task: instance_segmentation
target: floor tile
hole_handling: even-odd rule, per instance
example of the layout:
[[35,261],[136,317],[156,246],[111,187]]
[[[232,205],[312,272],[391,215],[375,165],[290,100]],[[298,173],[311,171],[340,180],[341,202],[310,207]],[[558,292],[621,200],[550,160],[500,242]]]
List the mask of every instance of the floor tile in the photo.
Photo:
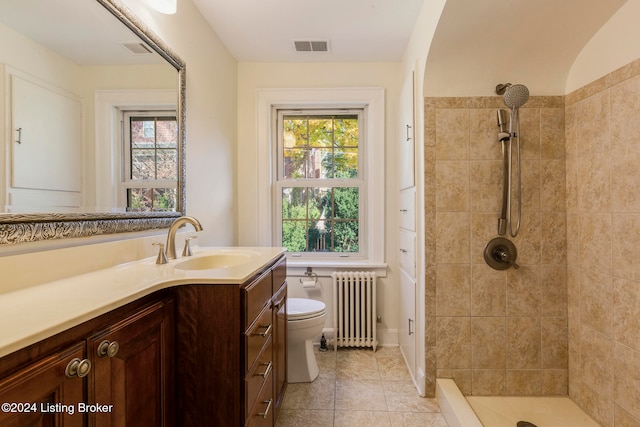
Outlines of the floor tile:
[[357,427],[361,426],[390,427],[447,427],[446,423],[435,400],[420,397],[408,371],[403,357],[398,347],[379,347],[375,353],[370,349],[347,349],[341,348],[335,351],[331,347],[325,352],[315,352],[320,372],[318,378],[310,383],[289,384],[276,427]]

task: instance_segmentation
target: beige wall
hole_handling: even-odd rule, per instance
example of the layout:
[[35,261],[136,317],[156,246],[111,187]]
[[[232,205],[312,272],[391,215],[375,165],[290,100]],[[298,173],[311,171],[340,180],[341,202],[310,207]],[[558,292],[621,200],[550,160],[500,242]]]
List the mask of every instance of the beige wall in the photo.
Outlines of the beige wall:
[[521,111],[522,165],[522,229],[514,241],[518,250],[518,270],[495,271],[484,262],[483,253],[485,245],[497,235],[497,224],[502,202],[502,151],[497,139],[496,108],[505,108],[500,97],[425,98],[425,221],[426,235],[426,328],[427,390],[433,390],[435,377],[452,377],[465,394],[522,395],[567,394],[567,345],[564,162],[564,111],[562,97],[532,97]]
[[569,309],[569,395],[605,426],[640,426],[640,199],[638,195],[640,184],[640,59],[630,64],[568,95],[566,100],[567,182],[567,249]]
[[[385,91],[385,197],[385,224],[371,224],[375,227],[385,227],[385,260],[389,265],[386,278],[380,278],[378,288],[378,314],[382,316],[382,324],[378,329],[379,339],[383,345],[397,345],[398,312],[399,296],[398,285],[396,229],[386,224],[397,224],[397,156],[394,148],[396,131],[395,114],[400,88],[400,63],[238,63],[238,158],[237,162],[238,224],[238,244],[242,246],[252,246],[260,243],[259,229],[272,226],[258,208],[258,163],[270,160],[258,158],[256,101],[257,90],[271,88],[299,88],[382,87]],[[289,277],[290,296],[315,298],[330,304],[331,277],[321,277],[320,289],[309,292],[301,288],[297,277]],[[332,325],[332,318],[327,321],[328,327]]]
[[144,0],[125,0],[127,6],[167,44],[186,63],[187,87],[186,101],[187,105],[186,135],[187,213],[201,220],[204,230],[198,236],[199,245],[222,246],[235,244],[235,198],[234,185],[235,167],[237,102],[236,104],[237,63],[195,6],[191,0],[179,0],[176,15],[163,15],[150,9]]

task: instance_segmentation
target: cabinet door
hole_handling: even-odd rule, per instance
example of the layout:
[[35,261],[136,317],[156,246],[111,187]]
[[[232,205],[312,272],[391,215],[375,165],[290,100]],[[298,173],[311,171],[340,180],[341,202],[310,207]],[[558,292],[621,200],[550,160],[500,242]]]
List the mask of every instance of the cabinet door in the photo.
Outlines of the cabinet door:
[[399,133],[398,137],[399,141],[399,188],[403,189],[415,186],[415,144],[414,101],[414,73],[412,73],[410,78],[405,81],[400,95],[399,106]]
[[0,413],[0,425],[4,427],[79,427],[84,425],[85,415],[77,411],[79,402],[84,402],[84,379],[76,377],[68,378],[65,374],[66,367],[74,359],[84,359],[85,345],[84,341],[79,344],[40,360],[10,376],[0,380],[0,403],[12,405],[5,409],[5,405]]
[[162,301],[145,308],[88,339],[88,349],[93,360],[93,374],[89,376],[88,399],[90,403],[105,405],[113,405],[108,412],[93,412],[89,414],[89,425],[98,427],[109,426],[145,427],[152,426],[174,426],[174,365],[173,302]]
[[411,374],[414,379],[416,378],[416,352],[415,315],[416,285],[415,280],[411,277],[403,270],[400,271],[401,281],[400,327],[399,334],[399,342],[401,350]]
[[273,346],[273,359],[275,363],[274,370],[274,397],[275,401],[274,416],[274,420],[277,419],[287,385],[287,357],[286,353],[287,345],[287,323],[286,310],[287,290],[286,283],[274,297],[273,313],[275,329],[273,335],[274,339]]

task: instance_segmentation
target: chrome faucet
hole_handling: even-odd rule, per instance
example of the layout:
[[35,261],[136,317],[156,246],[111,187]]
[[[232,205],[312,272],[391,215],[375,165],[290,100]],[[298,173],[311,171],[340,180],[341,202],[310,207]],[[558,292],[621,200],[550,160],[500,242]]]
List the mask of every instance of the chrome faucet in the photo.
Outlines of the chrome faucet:
[[166,255],[167,259],[176,259],[175,240],[175,236],[178,229],[185,224],[189,223],[193,226],[196,231],[202,231],[203,228],[198,220],[192,217],[188,216],[183,216],[176,219],[171,225],[169,229],[168,234],[166,248]]

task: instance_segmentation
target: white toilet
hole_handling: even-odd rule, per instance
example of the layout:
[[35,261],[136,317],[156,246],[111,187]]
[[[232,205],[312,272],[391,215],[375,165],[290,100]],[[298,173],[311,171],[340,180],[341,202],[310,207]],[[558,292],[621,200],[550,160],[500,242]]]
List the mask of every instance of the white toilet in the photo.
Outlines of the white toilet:
[[322,332],[325,323],[326,313],[326,307],[323,302],[302,298],[287,298],[287,374],[289,383],[311,382],[318,376],[319,370],[313,349],[312,339]]

